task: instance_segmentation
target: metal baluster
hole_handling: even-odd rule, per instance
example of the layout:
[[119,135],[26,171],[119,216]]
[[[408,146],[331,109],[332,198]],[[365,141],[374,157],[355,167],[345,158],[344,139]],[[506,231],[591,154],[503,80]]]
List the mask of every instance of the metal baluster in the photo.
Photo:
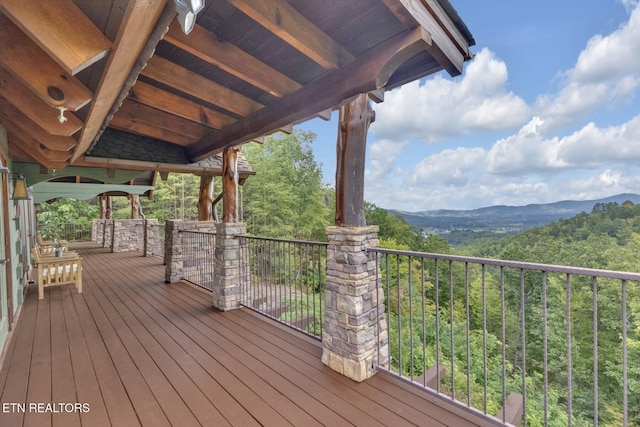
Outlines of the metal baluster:
[[521,375],[522,383],[523,409],[523,426],[526,427],[527,423],[526,414],[526,343],[525,298],[525,293],[524,270],[522,267],[520,270],[520,326],[522,353],[522,371]]
[[598,287],[597,278],[593,275],[592,280],[593,315],[593,376],[594,408],[594,427],[597,427],[599,423],[599,396],[598,379],[599,375],[598,358],[598,308],[597,299]]
[[483,330],[482,334],[483,336],[483,373],[484,379],[483,383],[484,401],[484,411],[485,415],[488,411],[487,392],[487,329],[486,302],[486,265],[482,263],[481,278],[482,308]]
[[469,264],[465,261],[465,301],[466,323],[466,361],[467,367],[466,371],[467,381],[467,406],[471,406],[470,399],[471,401],[471,393],[470,376],[471,372],[470,367],[471,362],[470,355],[470,315],[469,292]]
[[449,307],[450,335],[450,346],[451,384],[451,389],[452,399],[455,399],[455,384],[454,375],[455,371],[454,342],[454,301],[453,272],[452,261],[449,261]]
[[412,273],[411,264],[412,258],[410,255],[408,258],[408,281],[409,303],[409,309],[410,347],[410,377],[413,382],[414,376],[413,339],[413,324],[412,291]]
[[542,271],[542,312],[543,342],[543,379],[544,393],[543,397],[544,403],[544,426],[548,427],[548,359],[547,314],[547,276],[546,271]]
[[[500,266],[500,282],[501,314],[501,339],[502,343],[501,347],[502,365],[501,369],[502,379],[502,407],[506,409],[506,347],[505,304],[505,300],[504,271],[504,267]],[[502,414],[502,420],[505,421],[506,411],[505,409]]]
[[423,386],[426,387],[426,374],[427,369],[426,346],[426,330],[425,307],[425,261],[423,258],[421,261],[421,300],[422,322],[422,335],[423,357],[423,373],[425,373],[423,376]]
[[568,427],[572,427],[572,352],[571,345],[572,341],[571,326],[571,291],[570,274],[567,273],[565,282],[566,290],[566,329],[567,351],[567,405]]
[[401,331],[402,327],[401,318],[401,305],[400,266],[400,262],[399,255],[396,255],[396,274],[397,296],[397,304],[398,310],[397,317],[397,321],[398,349],[398,354],[399,360],[398,369],[399,375],[403,376],[402,362],[403,364],[402,355],[402,350]]
[[628,361],[627,346],[627,294],[626,290],[627,284],[627,280],[621,280],[622,304],[622,350],[623,364],[622,368],[623,390],[623,426],[628,427],[628,380],[627,363]]
[[436,367],[437,365],[436,374],[436,390],[439,394],[440,390],[440,373],[439,369],[440,363],[440,354],[439,319],[439,280],[438,263],[438,259],[434,259],[435,281],[435,293],[436,315]]

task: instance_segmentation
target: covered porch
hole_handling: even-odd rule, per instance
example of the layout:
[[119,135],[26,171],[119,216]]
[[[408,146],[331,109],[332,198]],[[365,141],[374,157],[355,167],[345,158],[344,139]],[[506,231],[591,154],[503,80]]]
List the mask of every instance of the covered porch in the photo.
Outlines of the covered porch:
[[12,334],[0,371],[0,425],[91,425],[181,425],[395,425],[463,426],[499,424],[468,410],[455,407],[446,400],[383,372],[364,382],[358,383],[336,373],[321,362],[322,347],[319,342],[246,309],[223,312],[211,308],[211,293],[183,282],[165,284],[162,259],[135,252],[114,253],[92,242],[73,244],[84,258],[84,292],[79,294],[70,286],[47,289],[45,299],[38,301],[35,286],[29,287],[19,322]]

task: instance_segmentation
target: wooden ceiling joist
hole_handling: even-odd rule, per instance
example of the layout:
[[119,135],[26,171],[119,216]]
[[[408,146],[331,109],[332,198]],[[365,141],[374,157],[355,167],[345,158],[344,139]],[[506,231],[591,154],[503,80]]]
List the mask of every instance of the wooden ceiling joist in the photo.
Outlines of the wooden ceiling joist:
[[445,31],[445,28],[455,28],[454,24],[437,0],[398,0],[421,27],[431,34],[433,42],[426,50],[441,63],[450,75],[455,76],[462,73],[463,65],[464,61],[471,58],[471,54],[468,50],[468,43],[459,32]]
[[20,135],[10,132],[9,132],[8,137],[11,142],[10,147],[15,146],[19,146],[19,149],[30,156],[33,160],[50,169],[62,169],[68,164],[67,161],[70,156],[71,152],[62,152],[43,149],[37,141],[25,134]]
[[129,93],[129,98],[138,102],[155,108],[202,125],[215,129],[219,129],[236,121],[236,119],[212,109],[203,106],[174,94],[155,87],[140,81],[138,81]]
[[78,146],[72,158],[72,162],[76,160],[86,152],[100,131],[116,100],[123,90],[130,73],[146,45],[150,36],[154,31],[159,20],[166,6],[167,0],[132,0],[127,5],[127,9],[120,25],[120,29],[108,59],[101,79],[83,129],[80,136]]
[[118,112],[111,120],[109,123],[109,127],[128,132],[153,138],[182,146],[186,146],[193,142],[196,138],[189,137],[166,129],[159,128],[153,125],[140,120],[139,118],[131,116],[123,112]]
[[43,100],[51,106],[63,106],[72,111],[76,111],[91,101],[92,93],[76,78],[67,72],[61,67],[44,51],[5,16],[0,13],[0,63],[17,78],[33,91]]
[[149,61],[146,67],[140,72],[144,76],[157,81],[173,88],[226,110],[239,115],[245,115],[258,110],[263,107],[263,105],[243,95],[233,91],[200,75],[158,56],[154,56]]
[[209,63],[219,67],[225,71],[277,97],[281,97],[294,92],[300,88],[300,84],[235,46],[196,24],[194,29],[188,36],[183,33],[177,22],[173,21],[164,39],[174,45]]
[[284,0],[273,0],[269,1],[259,0],[226,0],[231,4],[276,35],[327,70],[334,70],[355,59],[353,55],[326,34]]
[[272,132],[283,126],[337,105],[360,93],[366,93],[384,86],[394,71],[408,59],[425,49],[431,41],[429,35],[421,27],[402,33],[370,50],[342,68],[325,74],[305,86],[296,93],[274,101],[261,110],[244,117],[236,122],[217,132],[209,135],[189,147],[188,152],[192,161],[198,161],[220,151],[227,146],[234,146]]
[[159,128],[167,130],[193,138],[195,140],[202,138],[209,130],[209,128],[154,108],[136,102],[131,100],[125,100],[121,108],[117,114],[124,114],[138,119],[138,121],[147,123]]
[[60,123],[58,119],[58,111],[43,101],[10,73],[0,66],[0,96],[9,101],[14,107],[22,112],[47,132],[53,135],[70,136],[79,130],[82,126],[82,121],[73,114],[69,112],[64,113],[67,119],[64,123]]
[[19,110],[10,104],[5,102],[0,108],[0,117],[3,123],[9,126],[14,125],[18,133],[28,135],[41,144],[52,150],[65,151],[71,150],[77,144],[77,140],[72,137],[66,136],[58,136],[49,134]]
[[0,4],[0,9],[34,41],[45,51],[68,73],[73,75],[106,56],[111,46],[111,42],[104,35],[71,0],[44,1],[40,0],[3,0]]

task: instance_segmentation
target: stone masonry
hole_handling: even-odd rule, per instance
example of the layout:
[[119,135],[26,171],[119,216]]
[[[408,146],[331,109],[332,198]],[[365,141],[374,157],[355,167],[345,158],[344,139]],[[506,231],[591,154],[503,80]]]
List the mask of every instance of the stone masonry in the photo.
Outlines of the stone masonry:
[[143,252],[144,256],[155,255],[159,255],[161,244],[159,236],[157,219],[143,220],[102,220],[98,219],[93,221],[92,228],[92,240],[100,244],[105,248],[109,247],[114,252],[137,251]]
[[189,238],[181,235],[180,231],[195,231],[216,234],[216,224],[211,221],[192,221],[168,220],[165,225],[165,251],[164,255],[165,265],[165,281],[168,283],[175,283],[189,276],[191,269],[197,269],[204,262],[210,262],[209,258],[209,254],[205,252],[207,248],[203,248],[202,258],[198,259],[186,259],[186,253],[197,253],[193,248],[185,246],[190,244]]
[[359,382],[367,379],[376,373],[376,366],[389,367],[388,333],[384,312],[384,299],[383,290],[377,279],[376,254],[366,252],[365,248],[379,246],[377,225],[362,227],[327,227],[329,246],[327,252],[327,273],[325,298],[326,302],[324,324],[322,336],[323,346],[322,362],[339,373]]
[[242,255],[246,252],[246,240],[238,236],[246,234],[246,223],[216,223],[216,245],[214,267],[213,294],[213,306],[224,311],[240,308],[242,300],[242,294],[243,284],[248,283],[249,270],[247,257]]

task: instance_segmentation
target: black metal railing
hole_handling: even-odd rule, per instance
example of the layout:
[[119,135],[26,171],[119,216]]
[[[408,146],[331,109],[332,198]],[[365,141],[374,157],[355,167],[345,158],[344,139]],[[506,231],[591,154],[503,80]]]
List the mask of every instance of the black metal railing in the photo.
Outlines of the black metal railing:
[[326,253],[327,243],[290,240],[243,236],[240,241],[245,253],[245,270],[241,273],[244,280],[242,287],[243,305],[318,338],[321,336],[324,310],[324,292],[326,281]]
[[630,328],[630,316],[638,316],[640,309],[640,274],[561,266],[371,248],[378,256],[379,276],[384,290],[391,361],[388,370],[392,373],[434,389],[465,406],[507,421],[507,406],[515,404],[522,415],[522,425],[596,426],[601,425],[632,426],[640,421],[640,328]]
[[183,267],[182,270],[183,274],[182,279],[209,290],[213,290],[215,246],[215,241],[216,237],[215,233],[202,232],[196,231],[185,231],[183,230],[178,233],[181,240],[182,256]]
[[92,235],[92,223],[85,224],[65,223],[57,226],[43,225],[39,225],[38,230],[45,240],[54,240],[52,239],[65,240],[70,242],[91,241]]

